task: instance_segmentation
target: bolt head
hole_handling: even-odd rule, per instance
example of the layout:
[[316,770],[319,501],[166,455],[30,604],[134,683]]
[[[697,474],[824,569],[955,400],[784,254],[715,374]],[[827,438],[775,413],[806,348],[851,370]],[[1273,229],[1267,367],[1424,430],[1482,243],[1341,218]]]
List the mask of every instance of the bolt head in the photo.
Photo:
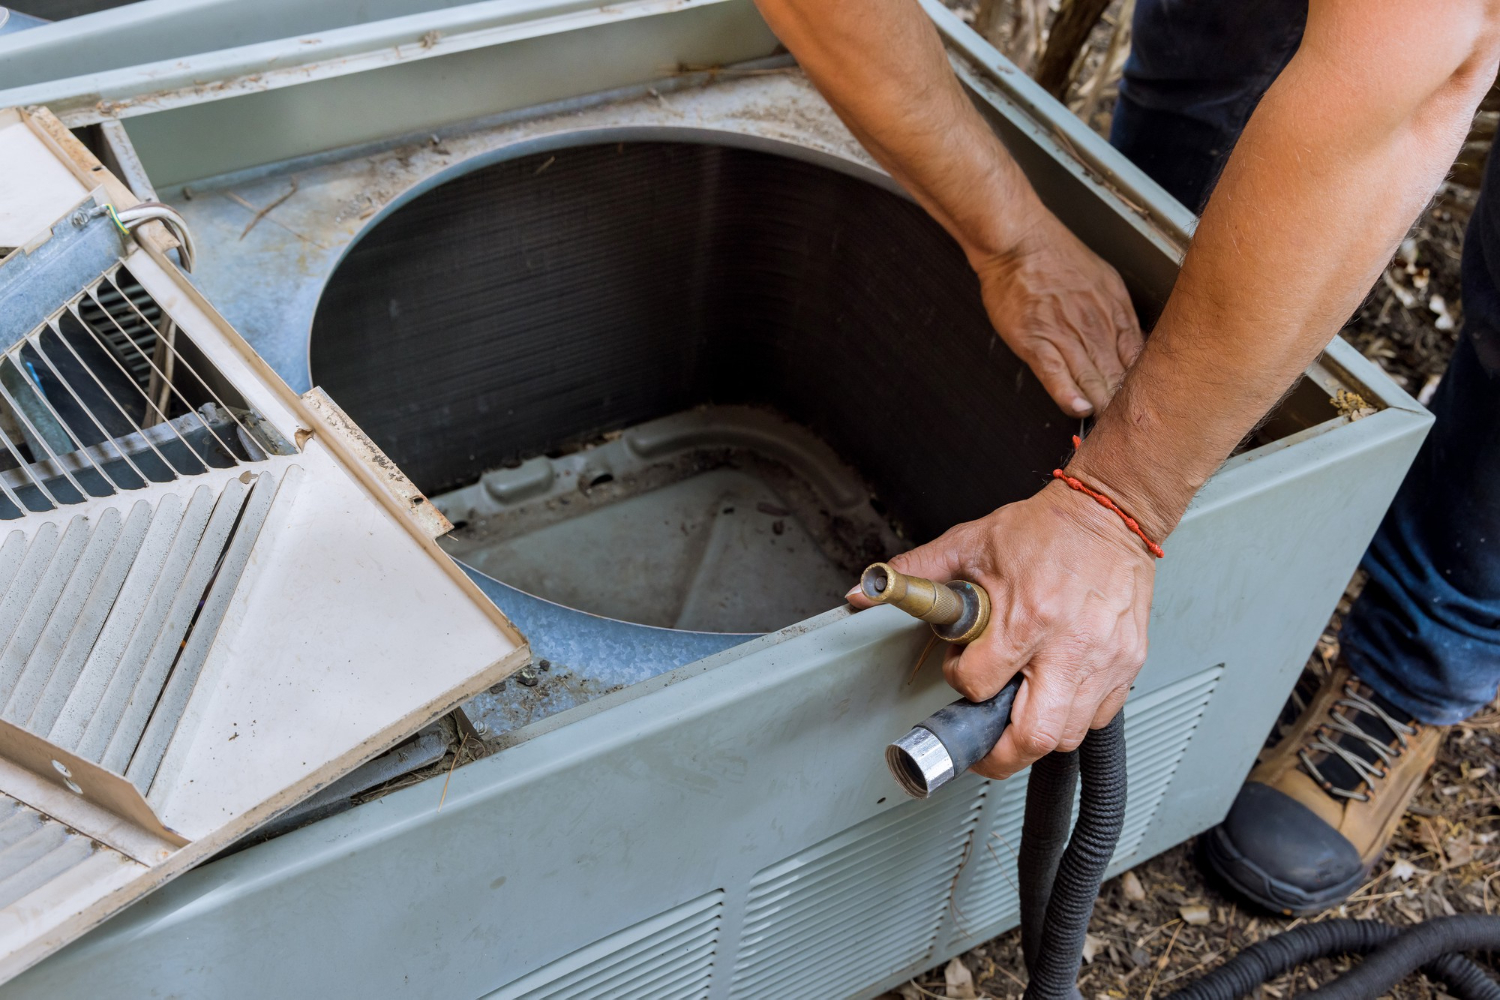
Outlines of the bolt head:
[[74,212],[70,217],[70,221],[73,226],[77,228],[82,228],[88,223],[88,216],[81,210]]
[[474,720],[472,724],[474,731],[481,736],[485,735],[489,730],[488,723],[481,719],[477,720]]

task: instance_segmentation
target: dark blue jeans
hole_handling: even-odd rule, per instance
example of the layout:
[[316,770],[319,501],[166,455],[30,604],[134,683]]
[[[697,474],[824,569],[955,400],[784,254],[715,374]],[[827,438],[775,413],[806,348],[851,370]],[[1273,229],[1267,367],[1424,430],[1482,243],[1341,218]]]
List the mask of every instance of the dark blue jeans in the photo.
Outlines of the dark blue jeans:
[[[1494,699],[1500,678],[1500,154],[1489,158],[1479,202],[1466,234],[1462,263],[1462,299],[1466,321],[1454,357],[1430,405],[1437,420],[1363,560],[1369,581],[1342,629],[1341,649],[1352,670],[1375,689],[1428,724],[1452,724],[1476,712]],[[1110,141],[1187,206],[1200,211],[1254,106],[1297,49],[1305,23],[1307,0],[1138,0],[1133,21],[1133,49],[1124,73]]]

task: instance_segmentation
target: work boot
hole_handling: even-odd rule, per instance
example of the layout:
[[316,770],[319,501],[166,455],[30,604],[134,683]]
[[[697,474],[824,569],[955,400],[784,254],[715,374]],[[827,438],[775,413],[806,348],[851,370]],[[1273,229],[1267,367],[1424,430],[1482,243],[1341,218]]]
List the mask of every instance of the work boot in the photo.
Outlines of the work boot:
[[1211,867],[1236,890],[1270,910],[1296,916],[1310,915],[1340,903],[1361,885],[1380,856],[1435,757],[1444,729],[1421,724],[1368,687],[1341,663],[1321,683],[1299,717],[1277,743],[1266,751],[1239,793],[1226,819],[1204,837],[1204,854]]

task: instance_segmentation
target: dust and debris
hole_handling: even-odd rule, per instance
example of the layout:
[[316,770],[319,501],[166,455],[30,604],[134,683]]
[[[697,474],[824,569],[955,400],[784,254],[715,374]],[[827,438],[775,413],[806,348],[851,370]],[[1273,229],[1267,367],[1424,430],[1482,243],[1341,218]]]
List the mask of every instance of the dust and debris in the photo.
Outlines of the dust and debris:
[[294,174],[290,179],[290,189],[263,207],[258,209],[236,193],[228,192],[228,196],[238,204],[255,212],[241,233],[239,239],[243,240],[260,221],[276,208],[284,203],[298,192],[298,180]]
[[536,720],[622,689],[622,685],[605,683],[577,673],[565,665],[543,659],[511,676],[519,686],[513,687],[506,681],[490,687],[488,694],[471,703],[473,710],[481,710],[489,728],[481,757],[510,745],[505,736]]
[[1359,393],[1345,389],[1340,389],[1329,401],[1337,411],[1340,416],[1353,421],[1376,412],[1376,408],[1370,405]]
[[[519,503],[500,514],[487,516],[450,510],[455,528],[446,546],[455,554],[525,535],[578,516],[580,504],[589,509],[605,506],[715,470],[730,469],[748,472],[768,485],[780,503],[756,502],[756,512],[777,519],[769,525],[773,536],[783,537],[795,520],[830,561],[853,578],[869,563],[887,558],[902,548],[899,540],[907,537],[901,525],[875,501],[860,517],[828,509],[827,502],[812,484],[783,462],[748,448],[713,446],[684,451],[640,468],[586,481],[580,476],[579,488],[568,495],[554,495],[538,501]],[[585,451],[619,436],[618,430],[562,445],[547,454],[553,458]]]

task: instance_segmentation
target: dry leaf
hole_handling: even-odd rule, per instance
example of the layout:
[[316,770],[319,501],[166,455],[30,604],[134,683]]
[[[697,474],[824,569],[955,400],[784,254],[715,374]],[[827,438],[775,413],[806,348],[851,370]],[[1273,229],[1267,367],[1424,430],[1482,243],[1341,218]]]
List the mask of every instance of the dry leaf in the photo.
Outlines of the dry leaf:
[[1141,902],[1145,900],[1145,891],[1139,879],[1133,871],[1127,871],[1121,878],[1123,892],[1127,899],[1136,902]]
[[1416,304],[1416,297],[1413,292],[1403,287],[1392,278],[1390,270],[1382,273],[1382,279],[1400,304],[1407,309],[1412,309]]
[[895,992],[901,996],[904,1000],[923,1000],[923,995],[920,989],[912,982],[906,982],[897,987]]
[[1433,373],[1428,375],[1423,385],[1417,395],[1418,402],[1426,407],[1431,401],[1441,380],[1441,375],[1437,373]]
[[1192,904],[1179,907],[1179,914],[1185,923],[1195,926],[1207,926],[1211,920],[1211,914],[1208,906],[1200,904]]
[[1460,866],[1468,863],[1473,860],[1475,853],[1473,845],[1465,838],[1452,837],[1445,842],[1445,851],[1450,866]]
[[976,990],[972,973],[959,957],[954,957],[944,969],[945,991],[948,996],[962,1000],[975,1000],[978,995]]
[[1415,865],[1405,858],[1398,858],[1392,865],[1389,872],[1390,876],[1403,882],[1407,882],[1420,871]]
[[1446,302],[1442,296],[1434,294],[1429,300],[1428,307],[1437,317],[1434,323],[1436,329],[1442,331],[1452,330],[1455,326],[1455,321],[1448,309]]

